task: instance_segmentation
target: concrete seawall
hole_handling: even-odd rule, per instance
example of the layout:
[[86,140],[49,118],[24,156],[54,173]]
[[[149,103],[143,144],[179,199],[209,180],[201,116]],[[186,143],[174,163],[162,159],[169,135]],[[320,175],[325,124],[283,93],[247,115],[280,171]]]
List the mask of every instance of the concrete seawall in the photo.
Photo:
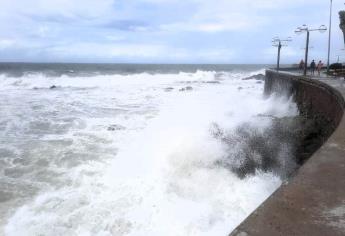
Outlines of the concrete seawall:
[[236,236],[262,235],[266,236],[289,235],[304,236],[308,235],[319,236],[330,236],[345,235],[345,123],[344,110],[345,84],[339,86],[331,80],[320,81],[286,73],[278,73],[274,71],[266,70],[265,92],[266,96],[272,93],[284,94],[293,97],[301,113],[309,119],[320,120],[323,135],[317,144],[305,154],[300,163],[304,163],[288,183],[284,184],[273,194],[236,229],[229,235]]

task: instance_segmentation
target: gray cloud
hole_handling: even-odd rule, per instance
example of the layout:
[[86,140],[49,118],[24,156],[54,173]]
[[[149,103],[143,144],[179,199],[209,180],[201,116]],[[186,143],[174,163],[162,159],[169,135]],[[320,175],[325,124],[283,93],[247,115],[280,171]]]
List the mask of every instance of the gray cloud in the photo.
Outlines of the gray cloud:
[[[328,18],[328,1],[314,1],[312,5],[309,0],[220,0],[214,1],[192,0],[56,0],[0,0],[0,60],[74,60],[95,60],[156,61],[216,62],[235,62],[239,63],[248,62],[274,62],[275,54],[270,45],[271,38],[277,35],[282,36],[293,36],[293,30],[301,24],[306,23],[312,25],[327,24]],[[303,51],[299,49],[304,45],[305,38],[301,36],[295,38],[287,50],[283,50],[282,61],[287,62],[293,62],[298,60]],[[311,51],[311,57],[325,58],[327,35],[312,34],[311,42],[316,49]],[[341,33],[338,29],[338,16],[334,13],[333,49],[337,50],[343,47]],[[340,3],[335,3],[335,11],[345,7]],[[308,5],[309,12],[302,10]]]

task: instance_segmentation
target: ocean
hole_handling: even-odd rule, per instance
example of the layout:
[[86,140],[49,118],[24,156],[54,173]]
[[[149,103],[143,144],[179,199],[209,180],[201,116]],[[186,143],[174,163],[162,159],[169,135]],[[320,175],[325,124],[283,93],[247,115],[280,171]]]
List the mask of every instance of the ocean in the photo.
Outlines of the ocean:
[[[297,106],[291,99],[274,95],[266,98],[263,94],[264,83],[262,79],[266,65],[146,65],[124,64],[46,64],[0,63],[0,235],[12,236],[61,235],[99,235],[103,236],[118,235],[140,236],[155,235],[183,236],[188,235],[227,235],[282,184],[284,178],[279,172],[294,164],[290,144],[282,141],[272,142],[272,125],[276,119],[298,116]],[[262,168],[264,145],[273,145],[275,150],[268,153],[278,160],[279,169]]]

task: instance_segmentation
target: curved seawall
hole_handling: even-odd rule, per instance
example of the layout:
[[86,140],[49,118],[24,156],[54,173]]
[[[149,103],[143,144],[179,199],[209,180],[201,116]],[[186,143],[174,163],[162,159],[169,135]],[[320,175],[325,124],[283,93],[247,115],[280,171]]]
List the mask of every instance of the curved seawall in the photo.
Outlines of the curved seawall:
[[241,224],[229,235],[234,236],[261,235],[265,236],[288,235],[298,235],[329,236],[345,235],[345,125],[344,108],[345,86],[343,82],[326,79],[322,82],[304,77],[286,73],[280,73],[270,70],[266,70],[265,94],[269,95],[273,93],[292,96],[297,104],[301,114],[309,119],[313,119],[318,127],[319,132],[311,135],[310,140],[305,140],[303,153],[298,153],[298,159],[302,165],[289,182],[284,184]]

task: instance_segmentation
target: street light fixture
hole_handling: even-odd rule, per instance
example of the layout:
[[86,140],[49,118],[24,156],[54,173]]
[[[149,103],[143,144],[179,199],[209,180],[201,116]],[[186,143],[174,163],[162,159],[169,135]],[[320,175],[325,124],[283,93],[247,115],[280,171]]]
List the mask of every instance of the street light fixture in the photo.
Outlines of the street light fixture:
[[278,48],[277,61],[277,71],[279,71],[280,65],[280,55],[281,49],[283,46],[287,46],[287,44],[283,44],[281,43],[286,43],[292,41],[292,39],[293,38],[289,37],[285,39],[281,39],[278,37],[274,37],[272,40],[272,46],[276,47]]
[[295,31],[295,33],[299,35],[303,33],[307,33],[306,45],[305,52],[305,63],[304,72],[304,76],[306,76],[307,72],[308,62],[308,58],[309,44],[309,40],[310,32],[315,31],[320,31],[318,32],[323,33],[327,31],[327,27],[324,25],[322,25],[318,28],[311,29],[305,24],[300,27],[298,27]]

